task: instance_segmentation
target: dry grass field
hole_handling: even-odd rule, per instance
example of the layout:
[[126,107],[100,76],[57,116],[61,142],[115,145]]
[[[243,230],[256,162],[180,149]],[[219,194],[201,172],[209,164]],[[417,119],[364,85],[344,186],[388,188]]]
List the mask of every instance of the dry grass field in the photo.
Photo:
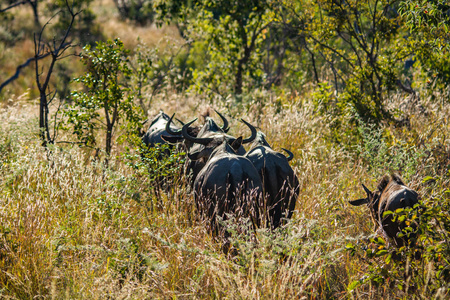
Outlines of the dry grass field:
[[[260,228],[253,237],[235,235],[232,240],[239,249],[238,255],[228,256],[221,252],[220,242],[214,240],[206,230],[203,221],[198,218],[193,197],[183,178],[178,178],[167,192],[157,197],[153,191],[153,182],[128,165],[121,144],[115,147],[114,158],[107,170],[92,159],[92,154],[78,147],[57,147],[47,154],[41,146],[37,134],[37,120],[33,116],[37,106],[24,100],[1,110],[0,131],[1,158],[0,179],[1,269],[0,278],[2,299],[50,298],[55,299],[203,299],[207,298],[250,299],[350,298],[369,299],[410,298],[405,290],[365,284],[354,290],[348,289],[351,282],[362,280],[370,265],[362,255],[352,256],[345,248],[349,242],[364,247],[368,245],[366,238],[373,234],[367,208],[352,208],[346,201],[364,196],[360,182],[374,189],[378,177],[395,165],[389,160],[372,166],[348,150],[334,146],[327,141],[327,121],[315,115],[307,99],[291,98],[282,112],[276,113],[275,98],[262,107],[251,107],[225,112],[231,119],[232,135],[246,134],[235,118],[241,117],[259,126],[276,149],[286,147],[296,154],[292,164],[300,181],[301,189],[293,219],[276,233]],[[448,163],[448,106],[434,107],[425,105],[427,116],[418,114],[411,117],[411,129],[407,133],[388,127],[382,130],[390,136],[391,144],[386,144],[386,139],[378,140],[374,151],[366,154],[383,161],[383,147],[403,155],[403,174],[409,185],[420,193],[424,199],[432,199],[439,187],[421,182],[425,176],[440,176],[439,162]],[[208,103],[199,104],[200,97],[173,94],[169,100],[156,99],[150,114],[156,114],[160,108],[185,120],[199,115]],[[429,295],[425,288],[412,294],[417,298]],[[443,176],[439,186],[448,188],[448,177]],[[384,264],[383,260],[374,259],[376,263]]]

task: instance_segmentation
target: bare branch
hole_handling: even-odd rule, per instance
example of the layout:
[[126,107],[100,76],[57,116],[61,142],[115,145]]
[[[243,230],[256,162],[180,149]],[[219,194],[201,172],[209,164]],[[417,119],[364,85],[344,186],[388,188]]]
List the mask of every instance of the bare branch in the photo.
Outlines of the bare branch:
[[18,2],[17,2],[3,9],[0,9],[0,13],[2,13],[17,6],[22,5],[28,3],[28,1],[26,0]]
[[35,57],[39,57],[42,52],[46,50],[46,55],[50,55],[52,58],[43,82],[41,84],[39,69],[37,61],[35,67],[37,88],[38,87],[40,95],[39,122],[39,127],[41,131],[41,137],[44,147],[46,147],[48,143],[54,143],[57,135],[56,128],[56,116],[55,119],[55,124],[53,136],[50,135],[50,126],[48,118],[49,110],[49,104],[55,99],[56,91],[49,100],[50,93],[46,94],[49,89],[50,81],[56,62],[61,59],[66,50],[71,47],[71,44],[66,42],[76,17],[81,11],[74,13],[67,0],[65,2],[67,11],[70,13],[71,19],[69,24],[62,39],[58,42],[55,36],[50,42],[44,43],[42,41],[42,36],[46,27],[55,16],[62,12],[61,10],[50,18],[40,31],[38,37],[34,36],[35,52]]
[[60,100],[58,104],[58,106],[56,111],[54,115],[54,119],[53,124],[54,128],[53,129],[53,135],[52,140],[55,141],[58,136],[58,126],[61,122],[62,121],[58,122],[58,115],[61,110],[62,105],[62,101]]
[[9,78],[4,82],[0,85],[0,92],[2,91],[5,86],[9,84],[13,81],[17,79],[22,69],[29,65],[31,62],[42,59],[50,55],[50,53],[48,53],[35,57],[29,58],[26,62],[20,65],[16,68],[16,73],[15,71],[14,75]]

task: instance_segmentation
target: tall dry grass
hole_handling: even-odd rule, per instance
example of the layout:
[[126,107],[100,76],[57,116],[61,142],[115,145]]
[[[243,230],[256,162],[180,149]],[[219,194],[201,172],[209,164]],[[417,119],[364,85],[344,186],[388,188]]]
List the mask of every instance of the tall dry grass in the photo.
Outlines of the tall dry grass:
[[[261,228],[251,237],[235,234],[232,241],[240,250],[235,256],[222,254],[220,242],[213,239],[198,216],[192,195],[182,177],[171,188],[157,197],[153,190],[153,182],[127,165],[122,155],[123,147],[118,144],[108,170],[81,148],[58,145],[47,152],[39,145],[35,104],[18,104],[2,109],[0,116],[0,293],[3,299],[47,298],[52,299],[205,299],[216,298],[239,299],[333,299],[351,298],[378,299],[419,297],[417,293],[408,294],[396,289],[366,285],[349,292],[348,287],[351,282],[362,279],[369,267],[364,257],[350,255],[344,248],[349,241],[363,246],[367,237],[374,234],[366,208],[351,208],[346,201],[363,196],[361,181],[373,189],[379,176],[387,171],[394,163],[370,148],[351,151],[347,148],[334,145],[327,139],[330,130],[326,121],[314,112],[314,107],[304,98],[295,97],[286,100],[279,109],[280,99],[268,94],[265,103],[251,103],[246,107],[225,108],[194,95],[167,94],[154,99],[150,114],[156,114],[161,107],[168,113],[176,112],[180,119],[189,120],[211,106],[225,112],[230,117],[231,135],[248,135],[247,129],[237,119],[241,117],[259,126],[275,149],[288,148],[296,154],[292,164],[300,181],[301,189],[293,219],[283,228],[273,233]],[[415,164],[417,171],[405,168],[409,184],[424,196],[431,195],[436,191],[420,182],[424,176],[440,174],[449,149],[448,105],[436,106],[423,100],[428,113],[411,115],[411,129],[384,127],[384,134],[389,133],[389,139],[378,141],[378,149],[402,143],[418,145],[416,153],[423,151],[423,155],[405,157],[405,163]],[[369,158],[385,160],[384,164],[368,165]],[[393,149],[402,155],[404,146]],[[367,143],[372,141],[368,132]]]

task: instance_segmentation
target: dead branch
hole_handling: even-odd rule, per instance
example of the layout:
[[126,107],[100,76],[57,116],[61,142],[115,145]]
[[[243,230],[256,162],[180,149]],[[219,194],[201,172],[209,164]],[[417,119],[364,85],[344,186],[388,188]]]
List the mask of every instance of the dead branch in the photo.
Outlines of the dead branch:
[[22,5],[28,3],[28,1],[26,0],[22,1],[21,1],[14,3],[7,7],[3,9],[0,9],[0,13],[2,13],[17,6]]
[[30,58],[24,63],[20,65],[16,68],[16,73],[0,85],[0,93],[4,87],[13,81],[17,79],[20,74],[21,70],[30,64],[31,62],[42,59],[50,55],[50,53],[45,53],[45,54],[38,56],[37,56]]
[[67,11],[69,12],[71,19],[63,37],[58,44],[55,37],[52,42],[43,43],[42,38],[42,34],[48,24],[56,15],[54,16],[43,26],[38,35],[34,35],[35,57],[41,56],[43,51],[46,51],[46,54],[51,56],[51,61],[46,75],[41,83],[41,74],[39,72],[39,65],[36,59],[35,70],[36,83],[40,94],[39,109],[39,127],[41,131],[41,137],[44,148],[49,143],[53,144],[57,134],[55,131],[51,137],[50,132],[50,126],[48,118],[49,112],[49,105],[55,97],[55,95],[50,99],[47,97],[50,95],[45,92],[49,89],[50,81],[55,65],[61,58],[67,49],[71,47],[71,44],[66,42],[76,17],[82,11],[74,12],[67,0],[65,2]]

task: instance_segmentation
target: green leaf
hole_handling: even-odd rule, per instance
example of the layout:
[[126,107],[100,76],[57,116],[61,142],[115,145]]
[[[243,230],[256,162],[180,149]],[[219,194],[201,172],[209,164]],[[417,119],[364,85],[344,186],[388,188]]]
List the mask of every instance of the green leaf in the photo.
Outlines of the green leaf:
[[353,281],[348,285],[347,290],[349,291],[353,291],[357,286],[361,285],[361,282],[358,280],[354,280],[356,281]]
[[381,256],[387,254],[388,252],[389,251],[383,249],[376,252],[377,257],[378,256]]
[[354,249],[355,248],[353,244],[352,243],[348,243],[345,247],[345,249]]
[[425,183],[429,181],[435,181],[436,179],[435,178],[430,176],[426,176],[422,181],[422,183]]
[[383,216],[383,218],[387,216],[392,215],[395,213],[391,211],[385,211],[383,214],[382,218]]

